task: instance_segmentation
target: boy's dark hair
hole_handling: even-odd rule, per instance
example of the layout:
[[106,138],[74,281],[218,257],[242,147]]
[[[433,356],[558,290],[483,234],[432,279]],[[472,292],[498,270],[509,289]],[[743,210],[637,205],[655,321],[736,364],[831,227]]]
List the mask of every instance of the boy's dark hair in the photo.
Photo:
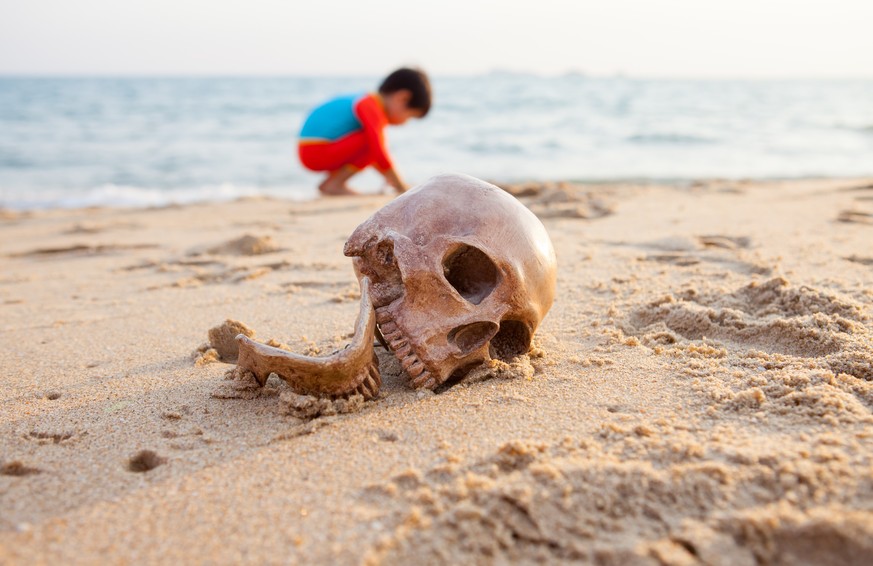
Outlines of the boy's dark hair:
[[417,109],[422,111],[422,117],[426,116],[430,109],[431,105],[431,89],[429,80],[427,76],[422,70],[410,68],[400,68],[388,75],[383,81],[379,88],[379,93],[384,95],[391,94],[400,90],[407,90],[411,92],[411,96],[407,106],[413,109]]

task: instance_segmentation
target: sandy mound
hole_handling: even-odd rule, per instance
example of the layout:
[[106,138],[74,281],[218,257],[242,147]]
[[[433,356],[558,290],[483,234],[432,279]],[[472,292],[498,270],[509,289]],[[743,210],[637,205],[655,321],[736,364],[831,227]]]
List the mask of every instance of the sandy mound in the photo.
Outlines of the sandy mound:
[[615,208],[610,198],[611,190],[596,190],[589,187],[563,182],[546,182],[544,183],[529,183],[503,186],[502,188],[520,200],[533,212],[540,218],[565,218],[594,219],[603,217],[614,213]]
[[651,346],[676,344],[681,341],[715,340],[730,344],[737,348],[755,348],[771,353],[810,358],[820,357],[842,351],[856,341],[855,336],[867,334],[861,323],[869,319],[860,305],[830,293],[806,287],[793,287],[784,278],[775,278],[763,283],[754,282],[734,292],[718,291],[705,293],[692,289],[673,295],[668,295],[641,308],[632,313],[623,329],[630,335],[639,336],[644,344]]
[[335,399],[319,398],[307,395],[301,395],[289,390],[281,393],[280,400],[283,414],[302,419],[310,419],[322,416],[329,416],[357,412],[363,408],[365,400],[362,395],[354,395],[346,399]]
[[208,330],[208,344],[200,347],[195,353],[195,364],[201,365],[215,361],[222,361],[228,363],[236,363],[239,351],[236,336],[242,334],[250,338],[255,337],[255,332],[246,325],[238,321],[228,319],[223,323]]
[[[424,474],[411,470],[399,475],[389,484],[373,490],[376,498],[391,497],[405,501],[409,509],[392,535],[381,540],[368,554],[368,563],[553,563],[567,561],[610,564],[775,563],[807,563],[860,564],[873,549],[873,512],[846,509],[853,496],[840,486],[845,478],[861,491],[873,491],[873,480],[862,468],[831,460],[826,449],[810,457],[792,447],[782,447],[763,458],[751,450],[739,452],[721,445],[715,437],[697,439],[665,424],[642,424],[626,429],[607,428],[598,440],[566,438],[561,444],[549,446],[520,440],[505,444],[489,458],[464,468],[447,465]],[[815,503],[818,508],[807,513],[782,505],[786,497],[802,508]],[[818,478],[815,491],[804,486],[806,477]]]
[[252,400],[253,399],[278,397],[282,383],[274,374],[270,375],[264,387],[259,383],[252,372],[243,369],[238,366],[234,366],[225,373],[225,378],[211,394],[212,398],[225,400],[234,399]]
[[710,399],[710,412],[729,411],[761,415],[775,415],[800,422],[821,421],[832,424],[873,422],[873,334],[867,323],[871,320],[862,306],[848,299],[806,286],[796,287],[784,279],[777,278],[761,283],[753,283],[731,292],[721,290],[706,292],[691,290],[659,299],[633,311],[622,326],[624,332],[637,338],[655,353],[670,356],[678,373],[691,379],[691,387]]
[[542,357],[542,351],[535,348],[531,354],[519,355],[504,361],[493,358],[487,362],[473,368],[458,382],[450,380],[438,387],[434,392],[439,393],[459,384],[463,386],[494,379],[531,379],[536,371],[531,362],[531,357]]
[[249,256],[258,255],[275,252],[281,249],[271,236],[255,236],[247,234],[239,238],[208,249],[206,253],[217,255],[236,255]]

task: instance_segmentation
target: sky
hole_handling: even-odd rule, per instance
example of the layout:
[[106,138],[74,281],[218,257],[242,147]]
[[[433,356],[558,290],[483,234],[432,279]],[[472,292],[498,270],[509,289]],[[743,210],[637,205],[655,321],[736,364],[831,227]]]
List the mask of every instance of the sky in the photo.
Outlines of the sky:
[[400,65],[417,65],[436,75],[468,75],[496,70],[553,74],[580,72],[593,75],[694,78],[873,78],[873,0],[505,0],[496,3],[477,0],[441,0],[437,2],[373,0],[0,0],[0,74],[56,75],[380,75]]

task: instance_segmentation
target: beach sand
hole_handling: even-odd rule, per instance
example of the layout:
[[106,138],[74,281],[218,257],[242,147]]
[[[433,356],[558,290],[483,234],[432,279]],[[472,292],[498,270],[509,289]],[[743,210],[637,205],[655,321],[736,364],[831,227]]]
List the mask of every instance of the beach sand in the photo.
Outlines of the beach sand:
[[154,563],[391,564],[578,562],[608,564],[863,564],[873,556],[873,179],[764,182],[704,181],[689,186],[533,184],[508,187],[543,219],[558,252],[558,299],[536,335],[534,354],[489,369],[439,394],[408,389],[392,356],[378,348],[384,385],[377,400],[301,412],[283,382],[272,377],[262,390],[224,379],[231,366],[206,347],[209,330],[228,319],[244,323],[261,340],[273,339],[300,353],[325,355],[349,342],[360,292],[342,245],[353,229],[387,201],[388,197],[341,198],[302,203],[266,199],[139,210],[95,209],[0,213],[0,376],[0,564]]

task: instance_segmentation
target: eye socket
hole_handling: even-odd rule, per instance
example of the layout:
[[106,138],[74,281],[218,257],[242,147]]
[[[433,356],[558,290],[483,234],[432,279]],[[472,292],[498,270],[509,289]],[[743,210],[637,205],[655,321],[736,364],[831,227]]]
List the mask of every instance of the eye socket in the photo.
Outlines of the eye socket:
[[498,285],[499,273],[496,265],[486,254],[477,248],[468,245],[462,244],[447,255],[443,262],[443,272],[446,279],[453,288],[465,299],[473,304],[480,304]]

